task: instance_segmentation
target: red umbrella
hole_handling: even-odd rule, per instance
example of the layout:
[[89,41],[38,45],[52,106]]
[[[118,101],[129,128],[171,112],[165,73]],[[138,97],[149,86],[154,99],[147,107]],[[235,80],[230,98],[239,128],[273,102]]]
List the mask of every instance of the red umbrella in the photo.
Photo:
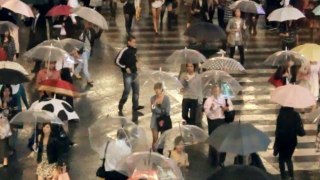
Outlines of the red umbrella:
[[73,97],[79,97],[79,94],[76,88],[70,83],[66,81],[62,80],[53,80],[49,79],[40,83],[38,90],[41,91],[53,92],[53,93],[65,95]]
[[50,9],[46,15],[47,16],[69,16],[71,13],[72,8],[70,6],[66,5],[57,5],[59,6],[54,6],[54,7]]

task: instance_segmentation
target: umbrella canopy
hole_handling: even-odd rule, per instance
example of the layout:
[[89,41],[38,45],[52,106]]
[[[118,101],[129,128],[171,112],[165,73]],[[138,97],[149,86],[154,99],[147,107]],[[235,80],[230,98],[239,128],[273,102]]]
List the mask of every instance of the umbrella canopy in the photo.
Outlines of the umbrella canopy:
[[297,20],[301,18],[304,18],[305,16],[300,10],[291,6],[288,6],[284,7],[277,9],[272,12],[271,13],[267,18],[269,21],[273,21],[282,22],[292,20]]
[[161,67],[160,70],[156,71],[149,71],[151,70],[141,71],[139,74],[139,81],[142,88],[146,89],[152,92],[154,84],[159,82],[162,83],[164,90],[172,90],[181,91],[179,90],[183,87],[181,83],[178,78],[168,73],[161,70]]
[[315,98],[312,94],[307,88],[297,85],[287,84],[289,85],[282,86],[277,88],[271,92],[271,101],[280,104],[280,105],[285,107],[302,108],[306,108],[315,105]]
[[118,163],[115,170],[129,177],[136,179],[140,179],[148,177],[147,179],[161,179],[180,180],[184,180],[180,169],[174,161],[169,158],[163,156],[158,153],[148,152],[137,152],[130,155]]
[[108,28],[108,24],[104,17],[99,13],[93,9],[92,8],[84,7],[78,7],[73,10],[73,13],[84,19],[89,22],[101,28],[102,29],[107,30]]
[[123,117],[113,117],[109,116],[105,119],[101,119],[96,121],[88,128],[90,145],[93,150],[101,155],[104,153],[105,146],[108,141],[118,139],[117,134],[119,130],[125,133],[126,137],[125,139],[128,141],[129,145],[133,152],[142,151],[146,150],[150,147],[147,144],[146,134],[143,128],[136,125]]
[[233,10],[235,9],[239,9],[243,12],[247,13],[260,14],[265,14],[265,12],[262,6],[262,5],[259,4],[253,1],[247,0],[238,0],[230,5],[229,8]]
[[59,38],[58,40],[54,39],[44,41],[38,45],[36,46],[52,46],[63,49],[67,52],[70,52],[76,48],[76,49],[81,50],[79,49],[83,48],[84,44],[82,41],[75,39],[70,38],[66,38],[61,40]]
[[204,142],[208,139],[208,136],[206,132],[202,129],[196,126],[192,125],[180,125],[178,126],[173,128],[166,131],[162,134],[161,135],[156,144],[157,148],[167,149],[171,150],[174,149],[174,142],[177,137],[180,136],[183,138],[185,146],[186,145],[192,145]]
[[43,110],[51,112],[61,119],[63,121],[71,121],[71,120],[75,121],[79,121],[80,119],[78,115],[71,106],[66,102],[62,100],[56,99],[44,99],[46,100],[36,101],[32,104],[31,105],[29,109],[32,110]]
[[76,88],[70,83],[66,81],[62,80],[55,80],[49,79],[40,83],[40,86],[38,87],[38,91],[43,91],[52,92],[58,94],[65,95],[73,97],[79,97],[79,94]]
[[17,124],[30,123],[34,124],[41,123],[49,123],[58,124],[62,125],[63,123],[56,115],[50,112],[42,110],[25,110],[27,111],[23,111],[17,114],[11,119],[10,123],[13,124]]
[[60,16],[69,16],[71,14],[72,10],[72,8],[70,6],[66,5],[57,5],[59,6],[54,6],[54,7],[50,9],[46,15],[47,16],[53,16],[51,17]]
[[305,44],[298,46],[291,50],[299,53],[304,56],[307,60],[315,62],[318,61],[320,61],[320,45],[312,43],[305,43]]
[[317,16],[319,16],[320,14],[320,5],[318,5],[315,9],[314,8],[312,12]]
[[236,176],[236,178],[238,180],[247,180],[251,179],[264,180],[273,180],[274,178],[269,174],[265,171],[253,166],[237,165],[231,165],[233,166],[228,166],[224,168],[222,168],[216,171],[211,176],[206,179],[209,180],[234,180]]
[[204,42],[210,42],[220,40],[225,40],[226,38],[226,34],[224,30],[220,27],[217,25],[211,23],[203,22],[193,23],[190,27],[189,26],[186,30],[184,34],[185,36],[192,37],[199,41]]
[[279,66],[283,65],[287,62],[289,61],[293,61],[295,65],[308,65],[309,63],[307,59],[299,53],[298,53],[294,51],[290,51],[286,50],[284,51],[279,51],[269,56],[264,62],[265,64],[275,66]]
[[37,46],[24,53],[24,56],[30,59],[37,59],[45,61],[57,61],[61,59],[64,59],[70,55],[64,50],[50,45],[51,46],[47,45],[44,46]]
[[2,8],[5,8],[10,10],[16,13],[23,15],[27,17],[34,17],[34,15],[30,7],[31,6],[29,6],[25,3],[19,0],[11,0],[7,1],[4,1],[1,5]]
[[23,66],[22,66],[18,63],[11,61],[0,61],[0,70],[3,69],[8,69],[18,71],[25,75],[28,75],[29,74]]
[[203,92],[205,97],[208,97],[212,95],[212,90],[213,86],[218,85],[220,86],[222,94],[226,97],[233,97],[237,95],[242,89],[241,85],[238,83],[239,82],[227,73],[223,71],[219,70],[210,70],[201,74],[202,80],[202,86]]
[[234,122],[232,123],[226,124],[219,126],[216,130],[212,132],[208,140],[208,143],[215,148],[218,152],[225,152],[232,153],[240,155],[248,155],[255,152],[264,151],[268,148],[268,146],[271,141],[267,135],[261,131],[257,129],[251,124],[247,123]]
[[12,31],[16,31],[20,28],[11,22],[7,21],[0,21],[0,34],[3,34],[7,31],[14,32]]
[[174,65],[179,67],[180,69],[180,65],[183,64],[191,63],[193,64],[204,63],[202,62],[206,61],[206,57],[203,55],[198,51],[190,49],[184,48],[186,49],[177,50],[172,53],[166,60],[166,63],[170,64],[174,64]]
[[234,59],[221,56],[222,57],[217,57],[211,58],[204,62],[201,66],[203,69],[210,70],[220,70],[230,72],[244,72],[245,70],[245,69],[239,62]]
[[1,68],[0,71],[0,84],[19,84],[27,82],[29,82],[29,78],[24,74],[19,71],[11,69]]

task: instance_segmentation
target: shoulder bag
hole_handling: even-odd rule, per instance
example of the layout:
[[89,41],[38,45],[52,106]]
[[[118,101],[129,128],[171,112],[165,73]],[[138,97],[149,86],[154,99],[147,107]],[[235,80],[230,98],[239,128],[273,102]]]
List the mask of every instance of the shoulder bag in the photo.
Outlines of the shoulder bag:
[[105,170],[104,163],[105,165],[106,154],[109,143],[109,141],[108,141],[105,148],[104,154],[104,158],[102,160],[102,164],[98,169],[96,172],[96,176],[101,178],[105,178]]
[[[234,121],[235,117],[235,111],[233,110],[229,111],[225,111],[224,113],[225,117],[225,121],[226,123],[230,123]],[[225,100],[226,106],[227,107],[229,107],[228,101],[227,97]]]

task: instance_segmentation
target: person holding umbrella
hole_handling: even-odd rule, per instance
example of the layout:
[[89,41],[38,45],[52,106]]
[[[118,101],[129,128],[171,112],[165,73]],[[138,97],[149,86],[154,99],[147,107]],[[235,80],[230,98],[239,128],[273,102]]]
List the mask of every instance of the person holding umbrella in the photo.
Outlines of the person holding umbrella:
[[52,61],[51,62],[47,62],[47,67],[45,67],[39,71],[38,75],[37,73],[36,82],[36,87],[38,87],[41,82],[48,79],[58,79],[56,80],[60,79],[60,72],[55,69],[56,65],[56,62]]
[[3,113],[3,112],[1,109],[0,116],[0,160],[3,160],[1,161],[0,162],[0,168],[3,167],[7,167],[8,165],[8,160],[10,148],[9,143],[9,137],[10,137],[12,133],[11,134],[10,126],[8,120]]
[[246,26],[242,18],[241,17],[241,13],[240,9],[235,9],[234,13],[234,17],[230,19],[228,23],[226,28],[226,32],[228,33],[227,41],[229,46],[230,46],[230,52],[229,57],[232,58],[233,58],[235,51],[236,46],[237,46],[239,51],[240,57],[240,62],[243,66],[244,64],[245,59],[244,54],[244,31],[246,28]]
[[16,48],[14,39],[13,38],[10,34],[10,33],[9,29],[6,29],[6,30],[3,35],[2,35],[0,39],[1,41],[0,47],[3,47],[7,55],[7,60],[12,61],[15,59],[16,52]]
[[125,20],[125,25],[127,34],[130,34],[131,32],[131,28],[134,15],[135,17],[136,12],[136,8],[139,7],[140,7],[140,0],[124,0],[124,4],[123,9]]
[[197,64],[187,63],[186,66],[187,72],[182,73],[180,77],[180,81],[183,86],[184,87],[180,90],[183,94],[182,109],[182,118],[190,125],[196,125],[197,109],[199,104],[202,104],[203,96],[202,90],[196,89],[202,87],[202,81],[200,76],[197,72],[198,66]]
[[292,179],[294,178],[294,172],[292,158],[295,149],[297,145],[297,135],[301,136],[305,136],[305,133],[300,115],[291,107],[286,107],[282,106],[277,119],[275,135],[274,152],[275,156],[279,154],[279,166],[282,179],[286,179],[285,165],[287,165],[289,178]]
[[188,155],[184,150],[184,140],[182,136],[179,136],[175,138],[174,143],[174,149],[170,151],[168,157],[174,160],[177,164],[179,168],[186,170],[188,169],[190,164],[189,161]]
[[281,41],[282,45],[282,50],[285,50],[286,48],[289,50],[290,50],[295,47],[299,44],[299,39],[297,23],[292,21],[287,22],[283,23],[282,23],[279,28],[280,32]]
[[[228,97],[226,100],[220,90],[220,86],[216,85],[212,87],[212,96],[208,97],[205,102],[204,105],[204,111],[207,117],[208,129],[208,133],[209,135],[217,128],[221,125],[225,123],[225,117],[224,112],[227,111],[233,110],[233,106],[231,101]],[[216,164],[217,162],[220,166],[224,166],[223,165],[226,155],[225,153],[220,153],[218,157],[218,152],[210,147],[209,152],[209,156],[211,159],[212,164]]]

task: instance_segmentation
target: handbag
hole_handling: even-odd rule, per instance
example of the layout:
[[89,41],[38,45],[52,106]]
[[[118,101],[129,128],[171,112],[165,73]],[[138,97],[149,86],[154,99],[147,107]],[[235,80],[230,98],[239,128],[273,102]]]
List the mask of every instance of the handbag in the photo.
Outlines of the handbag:
[[157,121],[157,125],[158,131],[162,132],[161,133],[167,130],[172,128],[172,124],[171,117],[169,115],[163,114],[159,116],[156,120]]
[[[234,121],[235,117],[235,111],[233,110],[229,111],[225,111],[224,113],[225,117],[225,121],[226,123],[230,123]],[[229,107],[228,100],[229,99],[225,99],[226,107]]]
[[268,82],[273,85],[273,86],[278,87],[283,85],[283,83],[281,79],[275,79],[275,74],[274,74],[269,78]]
[[104,167],[106,156],[107,149],[109,142],[110,141],[108,141],[105,148],[104,154],[104,158],[102,160],[102,165],[98,168],[96,172],[96,176],[101,178],[105,178],[105,174],[106,176],[105,171],[105,167]]
[[299,122],[297,124],[297,135],[301,137],[306,135],[306,133],[304,129],[304,126],[301,120],[299,120]]

